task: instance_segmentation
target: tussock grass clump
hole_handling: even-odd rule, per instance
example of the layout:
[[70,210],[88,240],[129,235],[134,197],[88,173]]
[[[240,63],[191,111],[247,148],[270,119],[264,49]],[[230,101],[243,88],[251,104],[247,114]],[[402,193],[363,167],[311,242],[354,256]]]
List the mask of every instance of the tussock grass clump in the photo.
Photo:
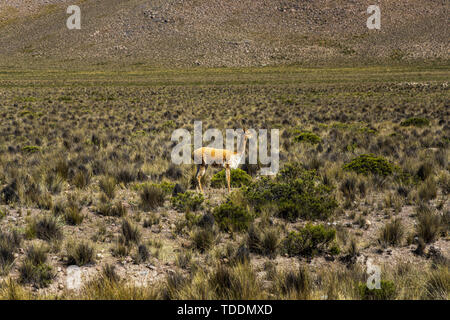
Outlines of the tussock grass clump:
[[405,232],[404,227],[399,218],[396,218],[391,221],[386,223],[384,227],[381,230],[378,240],[381,245],[385,247],[391,245],[396,246],[401,244]]
[[178,212],[196,211],[200,210],[202,207],[202,203],[204,202],[204,198],[202,194],[186,191],[188,192],[182,193],[178,193],[176,196],[172,197],[171,202],[172,205]]
[[50,216],[44,216],[39,218],[34,219],[29,223],[27,227],[26,234],[28,238],[32,238],[36,237],[43,240],[48,241],[61,240],[63,237],[62,229],[55,218]]
[[15,259],[14,254],[19,248],[22,242],[22,238],[17,231],[13,230],[12,232],[4,232],[0,230],[0,274],[3,275],[8,273],[13,264]]
[[444,265],[439,266],[428,275],[425,285],[425,298],[433,300],[448,300],[450,293],[449,294],[450,288],[450,272],[448,266]]
[[255,272],[249,263],[238,263],[231,267],[220,265],[211,273],[208,279],[208,284],[215,294],[215,299],[233,300],[248,299],[258,299],[265,295],[261,283],[258,279]]
[[68,243],[66,248],[67,256],[67,263],[70,265],[74,265],[81,266],[95,262],[95,250],[92,244],[88,242],[84,241],[77,243],[72,241]]
[[340,190],[345,198],[352,201],[355,199],[357,192],[357,181],[356,177],[351,176],[344,179],[340,186],[339,190]]
[[73,201],[69,201],[67,205],[64,210],[64,218],[67,224],[72,225],[80,225],[83,221],[85,217],[84,214],[82,214],[80,205],[77,203]]
[[366,175],[370,174],[382,176],[387,176],[391,175],[394,171],[395,167],[385,159],[381,157],[377,157],[372,154],[362,154],[344,165],[343,170],[354,171],[357,173]]
[[425,201],[429,201],[436,198],[437,196],[437,185],[434,179],[432,178],[428,178],[425,182],[420,185],[418,189],[418,193],[420,200]]
[[114,199],[115,196],[116,186],[117,183],[114,177],[107,176],[100,179],[99,183],[99,187],[110,200]]
[[[236,169],[230,169],[230,186],[233,188],[238,188],[249,185],[252,181],[252,177],[243,170],[238,168]],[[211,188],[220,188],[227,187],[226,176],[225,170],[222,170],[212,176],[211,181]]]
[[248,229],[247,242],[250,251],[260,254],[265,255],[272,257],[275,257],[279,249],[281,241],[280,236],[280,230],[277,228],[261,228],[255,225],[253,225]]
[[47,257],[48,249],[42,246],[37,246],[31,245],[27,250],[25,259],[19,268],[19,281],[23,284],[32,284],[40,288],[47,287],[56,276],[51,266],[46,263]]
[[150,212],[147,217],[147,218],[144,219],[143,226],[145,228],[150,228],[154,225],[158,225],[160,222],[160,215],[156,213],[152,212]]
[[124,219],[122,222],[121,227],[121,232],[124,239],[126,243],[132,243],[139,244],[141,237],[141,233],[138,227],[138,226],[133,225],[129,220]]
[[134,259],[135,263],[139,264],[147,261],[150,257],[150,253],[146,245],[144,244],[140,244],[137,249],[137,251]]
[[193,243],[194,247],[200,251],[200,252],[204,252],[210,249],[215,242],[216,238],[216,233],[211,229],[205,229],[199,228],[193,232],[191,236]]
[[250,224],[253,219],[252,215],[244,208],[240,206],[236,205],[232,202],[227,202],[222,204],[214,209],[214,217],[220,228],[222,231],[237,232],[247,230]]
[[165,200],[165,196],[166,194],[164,190],[160,187],[156,185],[145,185],[140,193],[141,207],[144,210],[148,210],[155,209],[163,205]]
[[431,163],[427,162],[426,163],[422,163],[419,167],[416,174],[418,178],[422,180],[423,181],[427,180],[433,173],[433,166]]
[[114,245],[111,249],[112,255],[116,257],[124,257],[128,255],[130,251],[130,243],[127,243],[123,235],[121,235],[115,240]]
[[101,215],[106,216],[118,217],[122,217],[126,216],[126,209],[122,203],[123,202],[117,201],[113,204],[108,202],[104,203],[100,203],[97,207],[97,208],[96,212]]
[[0,193],[0,201],[5,204],[9,204],[14,203],[19,201],[20,199],[18,192],[18,184],[16,179],[2,189]]
[[74,185],[79,189],[84,189],[90,184],[92,176],[91,172],[90,172],[87,170],[80,170],[76,172],[72,180],[73,185]]
[[283,242],[284,251],[291,256],[313,256],[327,249],[336,237],[336,231],[332,228],[327,228],[323,225],[317,225],[315,226],[309,223],[298,231],[291,231]]
[[417,220],[416,231],[418,235],[425,243],[429,243],[433,242],[438,239],[440,233],[442,229],[442,219],[440,215],[434,211],[427,205],[420,205],[417,210]]
[[1,282],[0,285],[0,300],[29,300],[33,299],[33,295],[29,291],[24,289],[17,280],[11,278],[7,278],[7,279]]
[[430,121],[428,119],[419,117],[411,117],[401,122],[400,125],[404,127],[414,126],[417,127],[423,127],[428,126],[430,125]]
[[281,273],[277,282],[278,289],[280,293],[281,297],[289,299],[298,299],[302,300],[310,298],[313,289],[311,276],[309,272],[306,268],[301,267],[295,271],[291,270]]
[[46,262],[47,260],[48,249],[46,246],[42,245],[30,245],[27,250],[26,253],[26,259],[32,263],[34,265],[38,265]]

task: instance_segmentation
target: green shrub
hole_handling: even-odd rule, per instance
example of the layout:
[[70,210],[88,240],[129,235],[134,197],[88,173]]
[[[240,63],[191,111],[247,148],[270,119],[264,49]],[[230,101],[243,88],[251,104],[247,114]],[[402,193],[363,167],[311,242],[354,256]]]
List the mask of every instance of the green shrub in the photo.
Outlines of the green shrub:
[[176,196],[172,197],[171,202],[172,205],[178,212],[196,211],[201,209],[204,198],[202,194],[186,191],[188,192],[182,193],[178,193]]
[[380,289],[369,289],[366,283],[359,283],[359,290],[360,296],[362,300],[391,300],[395,298],[396,293],[396,289],[394,283],[390,281],[380,280]]
[[366,175],[370,174],[374,174],[382,176],[387,176],[393,173],[395,168],[393,164],[389,163],[388,161],[381,157],[377,157],[372,154],[364,154],[355,158],[351,161],[343,166],[343,170],[354,171],[358,173]]
[[297,142],[306,142],[314,145],[320,143],[322,140],[319,136],[313,133],[309,132],[302,132],[294,138],[294,141]]
[[332,243],[336,236],[336,231],[331,228],[327,228],[322,225],[315,226],[311,224],[307,224],[304,228],[300,229],[298,232],[292,231],[290,232],[283,242],[283,246],[287,253],[291,256],[297,256],[301,255],[306,256],[313,256],[321,251],[326,250],[330,243]]
[[29,154],[33,153],[38,152],[40,151],[40,147],[36,146],[27,145],[22,148],[22,152],[23,151],[27,153],[31,153]]
[[227,202],[222,204],[214,209],[214,216],[221,230],[226,231],[240,231],[247,230],[250,224],[253,219],[252,215],[245,209],[231,202]]
[[408,118],[408,119],[401,122],[400,125],[405,127],[410,126],[422,127],[431,125],[430,124],[430,122],[428,119],[424,118],[416,117],[411,117],[413,118]]
[[[233,188],[238,188],[244,186],[246,186],[250,184],[252,180],[251,176],[244,171],[238,168],[239,169],[230,169],[230,186]],[[227,187],[225,168],[212,176],[211,183],[211,188],[218,188]]]
[[333,188],[324,184],[322,179],[317,174],[315,170],[306,170],[297,164],[291,164],[286,166],[280,171],[275,179],[264,177],[244,188],[244,196],[258,213],[263,206],[269,203],[275,204],[279,216],[293,222],[299,218],[324,220],[331,216],[337,206],[337,202],[331,192]]

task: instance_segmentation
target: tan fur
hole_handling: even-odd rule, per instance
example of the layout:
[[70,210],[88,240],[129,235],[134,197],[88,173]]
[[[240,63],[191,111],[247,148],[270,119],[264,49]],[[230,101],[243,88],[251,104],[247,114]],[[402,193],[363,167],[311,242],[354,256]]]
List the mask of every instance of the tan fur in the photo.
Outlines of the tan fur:
[[[225,149],[221,149],[206,147],[202,147],[194,151],[194,159],[201,159],[201,164],[197,164],[197,175],[196,175],[199,187],[201,192],[204,193],[201,183],[201,178],[205,173],[208,165],[217,166],[221,166],[225,167],[228,192],[231,192],[230,183],[231,176],[230,171],[230,166],[233,162],[234,158],[240,157],[240,153]],[[245,152],[245,146],[247,139],[252,136],[244,128],[244,133],[243,150],[240,150],[240,152]],[[236,164],[237,167],[237,161]]]

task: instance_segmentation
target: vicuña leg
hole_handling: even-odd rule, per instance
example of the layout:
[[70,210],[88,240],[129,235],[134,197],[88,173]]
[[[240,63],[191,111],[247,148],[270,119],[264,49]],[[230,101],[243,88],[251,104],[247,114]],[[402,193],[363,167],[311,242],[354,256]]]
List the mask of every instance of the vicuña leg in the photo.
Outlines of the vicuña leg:
[[228,165],[226,165],[226,178],[227,182],[228,192],[231,192],[230,185],[230,166]]
[[205,174],[206,170],[206,165],[200,164],[197,167],[197,173],[196,173],[198,184],[199,187],[201,192],[204,193],[201,183],[201,179],[204,174]]

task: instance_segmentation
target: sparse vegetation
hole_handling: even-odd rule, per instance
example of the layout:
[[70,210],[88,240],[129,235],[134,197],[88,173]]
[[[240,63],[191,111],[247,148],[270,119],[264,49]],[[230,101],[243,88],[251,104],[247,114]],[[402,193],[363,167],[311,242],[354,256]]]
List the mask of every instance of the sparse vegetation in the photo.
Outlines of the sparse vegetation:
[[[449,126],[445,107],[448,99],[441,66],[404,66],[307,69],[297,66],[232,69],[160,70],[145,68],[124,70],[119,78],[106,63],[99,74],[97,67],[86,66],[82,71],[11,70],[0,67],[0,132],[0,298],[37,299],[236,299],[448,299],[448,248],[450,175],[448,166]],[[239,128],[241,119],[248,128],[279,129],[280,169],[275,176],[262,176],[259,170],[268,164],[246,165],[232,172],[232,193],[226,193],[223,171],[207,173],[204,196],[195,191],[192,166],[171,164],[172,132],[177,128],[192,130],[193,120],[203,119],[204,128]],[[83,265],[89,277],[79,292],[60,289],[69,264]],[[382,268],[382,291],[366,288],[365,256],[373,257]],[[412,123],[407,127],[400,124],[414,115],[430,121],[423,126]],[[132,282],[145,271],[152,276],[138,286]],[[408,267],[401,267],[400,261],[412,261]]]

